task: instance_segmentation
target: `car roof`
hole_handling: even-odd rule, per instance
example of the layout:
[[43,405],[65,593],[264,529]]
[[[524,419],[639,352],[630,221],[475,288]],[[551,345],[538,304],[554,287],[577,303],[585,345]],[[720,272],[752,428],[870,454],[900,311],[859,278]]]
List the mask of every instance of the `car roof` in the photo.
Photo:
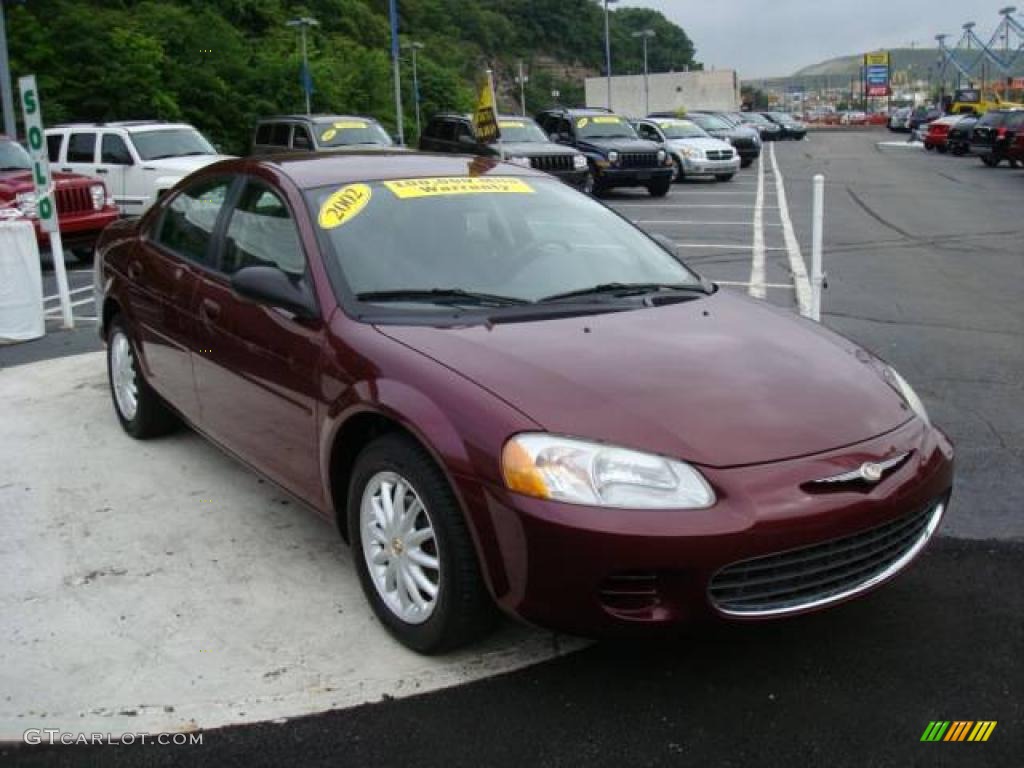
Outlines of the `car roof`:
[[288,114],[268,116],[259,118],[257,122],[259,124],[277,121],[294,121],[308,123],[316,123],[334,120],[361,120],[378,123],[376,118],[370,116],[349,114],[319,113],[314,115],[296,114]]
[[601,107],[554,107],[542,111],[542,113],[558,113],[570,115],[602,115],[615,114],[612,110]]
[[304,190],[334,184],[413,178],[482,176],[491,175],[546,178],[547,174],[529,168],[471,155],[402,151],[358,151],[342,153],[321,152],[309,153],[275,154],[253,158],[241,158],[224,161],[207,167],[217,172],[244,172],[247,168],[266,167],[277,171]]
[[156,130],[185,128],[194,129],[192,125],[185,123],[150,120],[134,120],[130,121],[64,123],[53,126],[46,130],[65,129],[85,129],[118,128],[133,132],[140,132]]

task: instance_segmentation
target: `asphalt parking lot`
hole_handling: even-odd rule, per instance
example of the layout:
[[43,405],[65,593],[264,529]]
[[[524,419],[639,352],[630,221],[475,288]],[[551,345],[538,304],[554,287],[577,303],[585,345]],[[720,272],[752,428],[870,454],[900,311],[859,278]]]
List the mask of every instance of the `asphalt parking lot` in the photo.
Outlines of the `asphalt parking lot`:
[[[825,266],[830,283],[823,300],[823,322],[888,360],[914,384],[933,416],[957,444],[957,478],[951,510],[934,545],[909,573],[864,601],[810,617],[768,625],[701,633],[658,645],[601,643],[550,661],[430,693],[380,701],[277,723],[250,724],[206,731],[203,747],[0,747],[0,760],[10,764],[184,765],[202,762],[223,765],[690,765],[1015,765],[1024,751],[1021,653],[1024,635],[1024,467],[1024,269],[1019,211],[1024,171],[985,168],[976,158],[937,157],[909,146],[878,146],[891,138],[881,131],[816,134],[803,143],[781,143],[728,184],[687,182],[661,201],[627,191],[608,197],[608,203],[641,226],[671,237],[694,268],[725,286],[798,310],[805,287],[803,265],[809,259],[811,177],[826,174]],[[0,375],[10,381],[35,360],[98,349],[92,322],[72,332],[56,332],[39,342],[0,349]],[[997,720],[991,739],[984,744],[921,743],[924,727],[936,720]],[[258,515],[256,538],[276,541],[280,514]],[[60,466],[79,466],[83,459],[51,440],[50,453]],[[23,706],[0,688],[5,712],[24,714]],[[275,504],[270,491],[252,488],[253,504]],[[86,273],[72,273],[73,289],[92,281]],[[47,727],[43,719],[21,718],[26,727]],[[513,629],[497,643],[522,641]],[[2,642],[11,650],[11,630],[5,627]],[[100,390],[85,389],[83,396],[104,397]],[[16,479],[0,474],[0,489]],[[317,535],[308,525],[301,539]],[[188,661],[175,668],[188,676]]]

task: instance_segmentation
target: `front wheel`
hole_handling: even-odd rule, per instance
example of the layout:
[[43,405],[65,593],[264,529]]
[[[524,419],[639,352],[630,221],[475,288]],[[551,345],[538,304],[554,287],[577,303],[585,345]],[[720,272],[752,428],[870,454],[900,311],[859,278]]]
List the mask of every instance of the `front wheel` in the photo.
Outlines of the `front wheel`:
[[672,181],[670,177],[665,179],[650,183],[647,187],[649,193],[651,197],[660,198],[666,196],[670,189]]
[[944,145],[937,145],[936,148],[937,152],[941,154],[946,154],[948,151],[948,147]]
[[433,654],[451,650],[479,638],[492,626],[495,612],[483,580],[477,558],[462,511],[445,477],[427,452],[411,438],[400,434],[388,434],[374,440],[357,457],[348,494],[348,524],[354,559],[363,590],[377,617],[399,642],[420,653]]
[[676,183],[684,181],[685,174],[681,160],[673,155],[672,161],[673,165],[672,181]]
[[754,160],[753,158],[741,158],[741,168],[747,168],[753,164]]
[[716,174],[715,177],[717,181],[722,182],[729,182],[734,176],[733,172],[726,174]]
[[177,424],[176,418],[160,397],[146,382],[141,372],[135,348],[122,317],[115,317],[111,322],[107,343],[107,359],[108,375],[115,412],[122,427],[128,434],[137,439],[145,439],[162,435],[172,431]]

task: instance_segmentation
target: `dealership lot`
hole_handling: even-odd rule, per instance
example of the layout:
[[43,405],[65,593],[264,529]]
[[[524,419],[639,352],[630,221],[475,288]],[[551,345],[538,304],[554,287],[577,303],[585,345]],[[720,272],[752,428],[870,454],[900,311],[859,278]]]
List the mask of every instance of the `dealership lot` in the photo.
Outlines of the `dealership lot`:
[[[935,421],[951,434],[959,450],[955,496],[940,539],[914,571],[858,605],[770,627],[725,631],[653,648],[606,644],[515,674],[437,694],[323,715],[283,726],[249,726],[209,737],[224,762],[242,759],[256,746],[271,758],[310,765],[346,753],[356,762],[413,759],[452,764],[480,762],[498,752],[509,765],[542,755],[551,764],[694,761],[730,753],[735,762],[791,763],[810,753],[880,764],[958,764],[917,741],[929,719],[998,719],[991,743],[962,746],[973,765],[1007,765],[1022,743],[1020,648],[1024,608],[1018,591],[1001,588],[1024,578],[1024,411],[1024,319],[1019,206],[1022,172],[985,169],[975,158],[939,158],[914,150],[876,146],[881,133],[841,133],[778,146],[730,183],[678,185],[664,201],[622,191],[607,203],[645,228],[675,240],[689,264],[732,290],[754,292],[781,306],[798,309],[810,239],[810,179],[815,172],[827,175],[824,321],[894,364],[921,392]],[[21,368],[42,344],[48,356],[97,346],[92,322],[77,330],[1,352],[0,387],[17,402],[18,437],[6,444],[0,490],[7,529],[19,531],[2,551],[5,572],[24,572],[22,557],[46,565],[5,594],[7,623],[0,650],[5,671],[19,652],[82,631],[81,654],[107,671],[132,658],[132,672],[106,680],[101,701],[93,675],[74,670],[67,643],[38,654],[40,668],[25,667],[3,685],[4,738],[34,716],[77,719],[82,727],[137,728],[171,719],[187,727],[189,706],[221,707],[216,724],[299,714],[452,684],[522,666],[567,648],[544,633],[509,627],[484,646],[436,661],[412,660],[375,625],[360,599],[345,551],[327,525],[284,504],[281,497],[193,435],[185,434],[138,449],[116,430],[98,355]],[[143,685],[183,697],[186,707],[135,695],[133,677]],[[401,746],[389,740],[387,723],[417,723]],[[373,656],[387,672],[369,674],[353,661],[381,651],[395,656]],[[156,653],[153,638],[173,632],[172,651]],[[474,712],[471,734],[451,735]],[[83,272],[71,275],[74,290],[92,280]],[[293,620],[279,621],[282,610],[300,603]],[[267,640],[255,649],[243,641],[255,632]],[[174,752],[154,750],[148,760],[173,759]],[[45,459],[66,470],[55,482]]]

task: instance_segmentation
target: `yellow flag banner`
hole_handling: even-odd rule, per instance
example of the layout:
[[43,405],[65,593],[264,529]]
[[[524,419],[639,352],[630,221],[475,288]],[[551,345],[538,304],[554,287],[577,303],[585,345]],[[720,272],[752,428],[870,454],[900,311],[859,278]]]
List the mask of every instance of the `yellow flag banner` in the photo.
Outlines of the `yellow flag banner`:
[[478,141],[482,143],[494,143],[500,139],[500,128],[498,122],[493,90],[489,72],[481,87],[473,118],[473,127]]

